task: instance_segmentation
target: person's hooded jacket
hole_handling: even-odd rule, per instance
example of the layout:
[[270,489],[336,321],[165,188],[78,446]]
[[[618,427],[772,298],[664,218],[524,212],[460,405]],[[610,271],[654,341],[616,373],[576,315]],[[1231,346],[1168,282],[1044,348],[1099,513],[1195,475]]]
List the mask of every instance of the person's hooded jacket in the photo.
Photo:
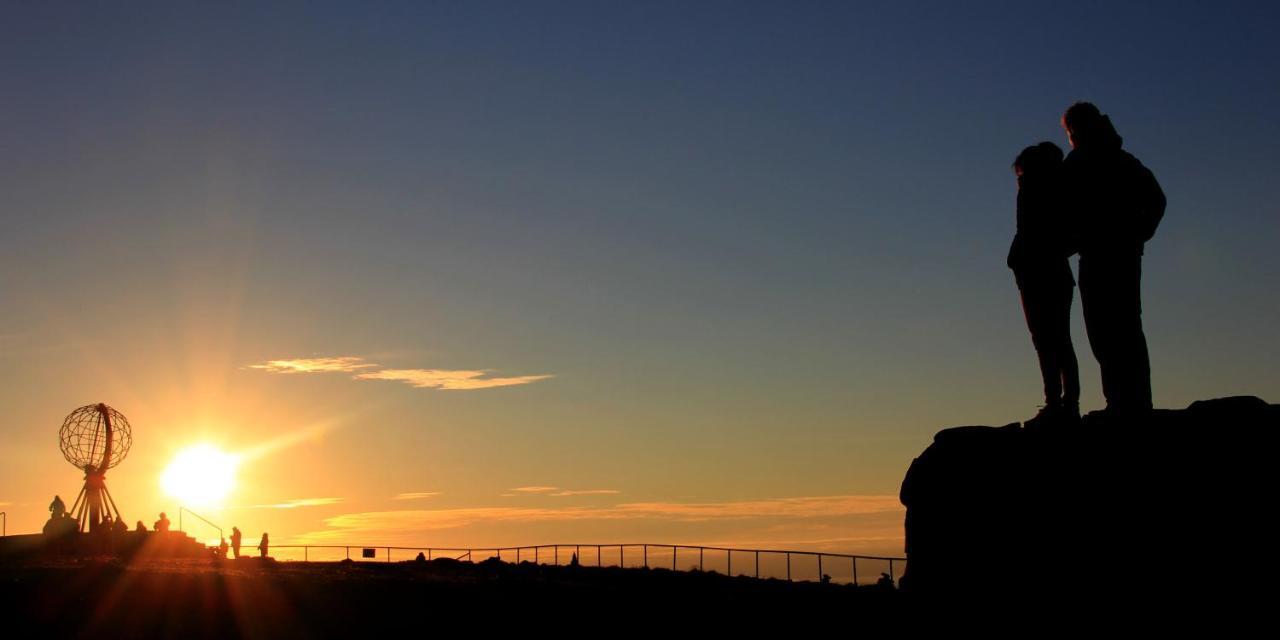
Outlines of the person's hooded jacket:
[[1102,116],[1102,125],[1091,139],[1081,140],[1063,161],[1064,191],[1067,204],[1067,215],[1072,220],[1075,238],[1074,244],[1082,257],[1114,255],[1142,255],[1144,243],[1152,237],[1165,211],[1166,198],[1154,176],[1137,158],[1122,149],[1123,140],[1115,130],[1107,116]]

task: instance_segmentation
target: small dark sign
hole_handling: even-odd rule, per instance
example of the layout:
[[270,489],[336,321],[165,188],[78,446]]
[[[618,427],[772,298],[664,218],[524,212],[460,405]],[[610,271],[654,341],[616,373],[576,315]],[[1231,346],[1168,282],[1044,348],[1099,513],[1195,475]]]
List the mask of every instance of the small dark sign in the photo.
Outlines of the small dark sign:
[[362,548],[362,558],[376,558],[376,549],[372,548]]

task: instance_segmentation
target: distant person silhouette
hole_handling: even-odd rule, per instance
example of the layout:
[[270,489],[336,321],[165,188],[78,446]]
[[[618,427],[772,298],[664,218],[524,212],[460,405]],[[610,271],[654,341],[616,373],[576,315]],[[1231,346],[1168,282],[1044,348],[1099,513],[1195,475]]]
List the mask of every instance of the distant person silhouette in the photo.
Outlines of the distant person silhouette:
[[59,495],[55,495],[55,496],[49,507],[49,511],[51,512],[51,519],[61,518],[66,511],[65,505]]
[[159,515],[159,519],[155,522],[153,528],[156,532],[163,533],[169,532],[170,528],[170,522],[165,513],[161,512]]
[[231,538],[231,545],[234,557],[238,559],[241,557],[241,552],[242,534],[238,527],[233,527]]
[[264,532],[257,548],[259,549],[260,553],[260,557],[264,559],[268,557],[269,543],[269,538],[268,533]]
[[1077,362],[1070,334],[1070,312],[1075,284],[1068,257],[1073,253],[1065,217],[1061,176],[1064,152],[1052,142],[1042,142],[1023,149],[1012,164],[1018,186],[1016,201],[1016,232],[1007,257],[1007,264],[1013,271],[1021,299],[1025,318],[1038,359],[1043,381],[1045,404],[1038,414],[1024,423],[1029,427],[1079,419],[1080,388]]
[[142,520],[138,520],[135,527],[135,532],[140,533],[146,533],[147,530]]
[[218,549],[218,556],[223,559],[227,558],[227,553],[229,546],[225,537],[221,537],[220,542]]
[[1139,160],[1122,149],[1122,140],[1107,116],[1091,103],[1079,102],[1068,108],[1061,119],[1072,149],[1062,165],[1069,215],[1074,221],[1079,255],[1079,280],[1082,308],[1089,341],[1100,368],[1103,391],[1109,413],[1142,413],[1152,410],[1149,355],[1141,320],[1141,265],[1145,242],[1151,239],[1165,211],[1166,198],[1154,176]]

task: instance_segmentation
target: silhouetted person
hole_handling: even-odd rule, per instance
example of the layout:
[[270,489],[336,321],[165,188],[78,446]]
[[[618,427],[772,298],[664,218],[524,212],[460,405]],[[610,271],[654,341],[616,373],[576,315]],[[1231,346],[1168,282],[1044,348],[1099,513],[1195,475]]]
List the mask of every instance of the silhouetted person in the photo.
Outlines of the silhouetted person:
[[241,557],[241,552],[242,534],[238,527],[232,527],[231,544],[234,557],[238,559]]
[[114,534],[118,536],[128,532],[128,528],[122,517],[118,517],[115,521],[112,529]]
[[1091,347],[1100,368],[1103,391],[1109,412],[1146,412],[1152,408],[1149,356],[1141,321],[1140,279],[1144,243],[1151,238],[1164,213],[1167,200],[1153,174],[1133,156],[1122,149],[1122,140],[1107,117],[1091,104],[1083,101],[1070,106],[1061,119],[1073,149],[1064,161],[1064,183],[1068,195],[1069,211],[1075,222],[1079,255],[1079,282],[1084,319]]
[[51,519],[56,519],[61,518],[66,511],[65,505],[59,495],[56,495],[49,507],[51,514]]
[[225,537],[221,537],[220,542],[218,549],[218,554],[221,558],[225,559],[227,557],[227,553],[229,546]]
[[1037,355],[1042,376],[1045,400],[1044,408],[1033,418],[1026,422],[1027,427],[1049,422],[1078,420],[1080,388],[1077,362],[1070,334],[1070,312],[1075,284],[1068,258],[1073,251],[1065,218],[1061,176],[1063,156],[1062,150],[1049,141],[1025,148],[1016,158],[1013,165],[1018,185],[1016,204],[1016,232],[1006,262],[1013,271],[1020,294],[1025,318]]
[[269,545],[269,538],[268,533],[264,532],[261,539],[260,543],[257,548],[259,549],[260,553],[260,557],[265,559],[268,555]]
[[167,533],[170,529],[170,522],[165,513],[161,512],[159,515],[159,519],[155,522],[153,529],[157,532],[162,533]]
[[426,558],[424,552],[420,552],[416,555],[415,560],[417,562],[426,562]]
[[141,533],[145,533],[147,530],[142,520],[138,520],[135,527],[135,532]]

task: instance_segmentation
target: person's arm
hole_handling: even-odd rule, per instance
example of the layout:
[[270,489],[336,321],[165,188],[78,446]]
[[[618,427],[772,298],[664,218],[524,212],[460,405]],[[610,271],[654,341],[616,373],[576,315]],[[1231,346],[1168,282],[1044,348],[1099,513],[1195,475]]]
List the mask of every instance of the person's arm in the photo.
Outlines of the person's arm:
[[1144,242],[1149,241],[1153,236],[1164,215],[1167,203],[1165,194],[1151,171],[1139,162],[1138,167],[1138,177],[1140,216],[1140,222],[1142,226],[1139,230],[1140,239]]

